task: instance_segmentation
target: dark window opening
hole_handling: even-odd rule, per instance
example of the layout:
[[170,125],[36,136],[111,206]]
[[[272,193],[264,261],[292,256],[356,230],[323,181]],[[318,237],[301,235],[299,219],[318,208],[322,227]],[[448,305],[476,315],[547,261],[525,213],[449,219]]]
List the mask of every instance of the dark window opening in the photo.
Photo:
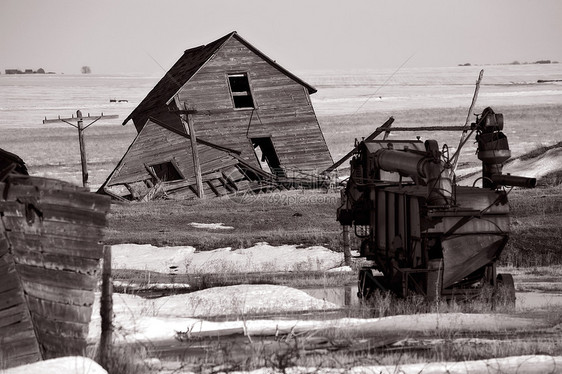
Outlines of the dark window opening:
[[280,162],[270,137],[265,137],[261,138],[253,138],[251,139],[255,154],[263,170],[268,171],[275,175],[279,176],[283,176],[285,175],[284,171],[281,167]]
[[228,75],[229,82],[231,93],[235,108],[254,108],[254,104],[251,92],[247,74],[243,73],[239,74],[232,74]]
[[158,164],[151,165],[151,167],[158,179],[163,182],[169,181],[180,180],[184,179],[183,177],[173,162],[170,161]]

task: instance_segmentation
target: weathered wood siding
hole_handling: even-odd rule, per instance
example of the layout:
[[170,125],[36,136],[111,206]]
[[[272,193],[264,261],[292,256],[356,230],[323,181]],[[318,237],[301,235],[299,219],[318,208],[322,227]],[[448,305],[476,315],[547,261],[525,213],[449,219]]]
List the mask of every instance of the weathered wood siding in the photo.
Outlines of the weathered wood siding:
[[26,303],[24,292],[17,273],[13,256],[9,252],[9,244],[6,238],[2,235],[0,238],[0,362],[2,368],[21,365],[41,360],[41,352],[35,335],[30,313]]
[[158,107],[153,111],[142,111],[137,114],[132,118],[136,128],[138,134],[144,125],[149,119],[149,117],[156,118],[161,121],[166,123],[170,126],[180,131],[184,131],[182,123],[178,115],[170,111],[169,108],[163,105],[163,106]]
[[96,275],[103,248],[100,242],[109,205],[108,197],[87,192],[81,188],[55,180],[25,176],[10,176],[7,182],[0,183],[0,355],[3,368],[53,357],[84,354],[97,281]]
[[[259,168],[250,139],[254,137],[271,137],[282,167],[289,169],[314,169],[323,170],[333,163],[315,114],[306,88],[280,71],[233,37],[202,67],[180,91],[178,95],[181,105],[186,104],[190,108],[202,110],[231,109],[231,111],[209,115],[197,115],[193,117],[197,136],[207,141],[241,151],[243,159]],[[256,109],[234,109],[228,82],[228,73],[247,73]]]
[[[108,186],[148,180],[152,178],[145,165],[150,165],[168,162],[174,159],[179,171],[186,180],[187,184],[195,183],[195,177],[191,147],[190,139],[167,129],[149,120],[139,134],[122,160],[115,173],[108,182]],[[227,153],[203,144],[198,144],[198,149],[201,167],[203,173],[213,172],[237,163],[235,159]]]

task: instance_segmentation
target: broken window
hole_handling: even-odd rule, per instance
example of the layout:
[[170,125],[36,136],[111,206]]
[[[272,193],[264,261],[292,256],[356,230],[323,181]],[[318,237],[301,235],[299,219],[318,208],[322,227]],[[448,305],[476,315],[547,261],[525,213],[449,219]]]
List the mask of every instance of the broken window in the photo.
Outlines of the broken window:
[[229,74],[228,76],[231,93],[235,108],[254,108],[254,104],[250,88],[248,77],[246,73],[241,73],[237,74]]
[[150,166],[153,171],[155,176],[162,182],[178,180],[184,179],[176,166],[172,161],[168,161],[163,163],[151,165]]

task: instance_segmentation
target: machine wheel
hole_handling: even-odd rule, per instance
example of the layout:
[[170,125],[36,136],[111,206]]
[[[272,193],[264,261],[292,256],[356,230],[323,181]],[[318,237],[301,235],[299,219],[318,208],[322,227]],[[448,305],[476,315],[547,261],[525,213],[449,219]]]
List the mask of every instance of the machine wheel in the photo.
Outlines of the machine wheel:
[[515,303],[516,299],[514,282],[512,274],[498,274],[496,280],[496,290],[494,300],[495,305],[504,305],[512,307],[515,307]]

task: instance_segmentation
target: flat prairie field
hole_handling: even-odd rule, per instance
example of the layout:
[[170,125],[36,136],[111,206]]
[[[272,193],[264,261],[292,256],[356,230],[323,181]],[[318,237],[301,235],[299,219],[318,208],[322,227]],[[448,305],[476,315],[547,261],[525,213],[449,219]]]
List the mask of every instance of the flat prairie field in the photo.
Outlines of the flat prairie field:
[[[295,72],[298,76],[319,90],[310,97],[333,159],[338,160],[352,148],[356,139],[368,136],[391,116],[395,118],[394,126],[406,127],[413,126],[464,125],[468,116],[469,122],[488,105],[505,116],[505,130],[514,157],[541,146],[554,144],[562,140],[562,81],[562,64],[529,65],[512,65],[430,68],[405,68],[400,70],[328,71],[311,71]],[[132,122],[122,127],[123,122],[161,77],[78,75],[24,75],[14,76],[0,75],[0,147],[17,154],[26,161],[32,174],[56,178],[81,184],[80,156],[76,129],[64,123],[42,124],[43,118],[71,117],[80,109],[84,115],[112,114],[120,118],[100,120],[85,131],[86,148],[92,189],[96,189],[110,174],[136,135]],[[454,149],[459,142],[460,134],[449,132],[443,133],[415,131],[391,136],[431,138]],[[485,70],[474,112],[468,113],[480,69]],[[463,149],[460,167],[474,160],[474,145],[470,141]]]

